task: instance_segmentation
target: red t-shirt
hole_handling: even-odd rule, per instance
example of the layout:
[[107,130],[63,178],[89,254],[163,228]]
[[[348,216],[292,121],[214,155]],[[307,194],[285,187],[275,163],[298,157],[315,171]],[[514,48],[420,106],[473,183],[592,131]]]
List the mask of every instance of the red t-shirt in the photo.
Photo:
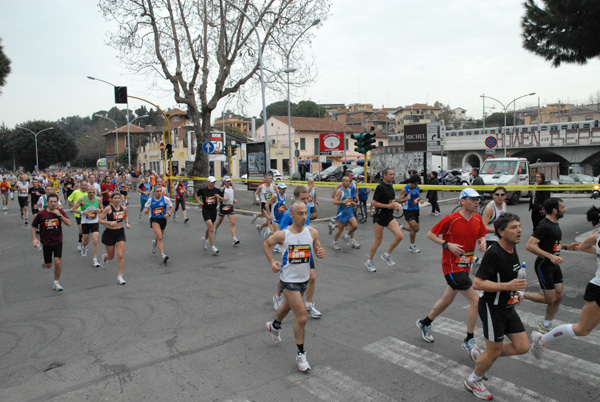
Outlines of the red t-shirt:
[[186,194],[186,187],[182,184],[181,184],[177,186],[177,195],[180,197],[184,197]]
[[[37,214],[32,223],[32,226],[40,230],[40,240],[43,246],[53,246],[61,243],[63,239],[62,232],[62,220],[54,213],[50,212],[46,209],[43,209]],[[63,210],[59,210],[62,215],[66,218],[69,218]]]
[[430,231],[438,236],[441,234],[444,241],[451,243],[459,244],[464,251],[463,255],[459,256],[454,255],[447,249],[443,249],[442,266],[444,275],[463,271],[470,272],[471,263],[473,259],[477,239],[483,237],[487,234],[487,230],[479,214],[474,213],[471,219],[467,220],[458,212],[446,216],[439,221]]
[[110,201],[110,194],[116,190],[114,183],[110,182],[108,183],[102,183],[101,186],[101,191],[103,192],[107,190],[109,190],[109,192],[102,195],[104,203]]

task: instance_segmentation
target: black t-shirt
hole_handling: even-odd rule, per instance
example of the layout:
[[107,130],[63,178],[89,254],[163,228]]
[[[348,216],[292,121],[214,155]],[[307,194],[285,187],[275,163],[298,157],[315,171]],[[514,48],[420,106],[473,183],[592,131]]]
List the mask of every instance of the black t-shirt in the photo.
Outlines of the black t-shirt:
[[218,202],[216,195],[224,196],[221,190],[215,187],[212,189],[207,188],[209,187],[204,187],[197,190],[197,197],[201,197],[203,205],[203,209],[214,209],[216,210]]
[[28,191],[29,192],[31,201],[32,205],[36,205],[38,201],[41,196],[45,194],[45,190],[40,185],[36,188],[30,187]]
[[[541,250],[556,255],[560,255],[562,233],[559,224],[553,222],[546,218],[545,218],[540,221],[532,236],[540,241],[538,245]],[[546,258],[538,256],[535,263],[537,267],[541,264],[544,266],[555,266]]]
[[69,177],[65,179],[64,187],[63,188],[67,195],[67,197],[71,195],[75,188],[76,184],[73,178]]
[[[521,266],[520,261],[515,248],[514,253],[508,253],[497,241],[484,254],[480,267],[476,273],[476,277],[498,283],[505,283],[517,278],[518,272]],[[506,306],[513,293],[512,291],[502,291],[500,292],[483,292],[481,300],[495,305]]]
[[[374,193],[373,200],[383,204],[388,204],[395,200],[395,192],[392,184],[380,183],[377,187]],[[383,208],[377,208],[375,213],[382,215],[393,215],[393,209]]]

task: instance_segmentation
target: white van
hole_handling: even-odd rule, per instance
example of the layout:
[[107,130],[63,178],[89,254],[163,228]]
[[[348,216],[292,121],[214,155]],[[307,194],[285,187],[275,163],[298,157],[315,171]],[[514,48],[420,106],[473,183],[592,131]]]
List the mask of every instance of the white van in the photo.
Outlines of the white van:
[[[481,167],[479,174],[486,185],[529,185],[529,166],[527,158],[488,158]],[[530,192],[526,189],[521,191],[508,191],[507,201],[513,204],[517,204],[520,198],[530,196]]]

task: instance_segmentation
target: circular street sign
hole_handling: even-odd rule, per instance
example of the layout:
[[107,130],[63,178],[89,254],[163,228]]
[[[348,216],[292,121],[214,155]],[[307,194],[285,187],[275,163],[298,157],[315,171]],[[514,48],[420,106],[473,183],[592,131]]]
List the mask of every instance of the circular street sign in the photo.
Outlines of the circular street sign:
[[326,148],[337,148],[340,144],[340,139],[334,136],[330,136],[332,137],[329,137],[324,140],[324,144]]
[[164,152],[164,144],[162,141],[160,144],[160,151],[163,152]]
[[489,159],[490,158],[495,158],[495,156],[493,155],[486,155],[485,160]]
[[485,144],[488,148],[492,148],[496,147],[497,143],[497,139],[493,136],[490,136],[485,139]]

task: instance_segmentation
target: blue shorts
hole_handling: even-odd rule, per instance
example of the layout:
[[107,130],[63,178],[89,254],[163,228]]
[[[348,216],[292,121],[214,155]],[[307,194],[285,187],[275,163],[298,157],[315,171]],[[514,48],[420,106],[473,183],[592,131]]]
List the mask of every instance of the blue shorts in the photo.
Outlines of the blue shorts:
[[337,216],[337,220],[342,223],[347,223],[349,219],[354,217],[353,211],[352,208],[347,208],[347,209]]

